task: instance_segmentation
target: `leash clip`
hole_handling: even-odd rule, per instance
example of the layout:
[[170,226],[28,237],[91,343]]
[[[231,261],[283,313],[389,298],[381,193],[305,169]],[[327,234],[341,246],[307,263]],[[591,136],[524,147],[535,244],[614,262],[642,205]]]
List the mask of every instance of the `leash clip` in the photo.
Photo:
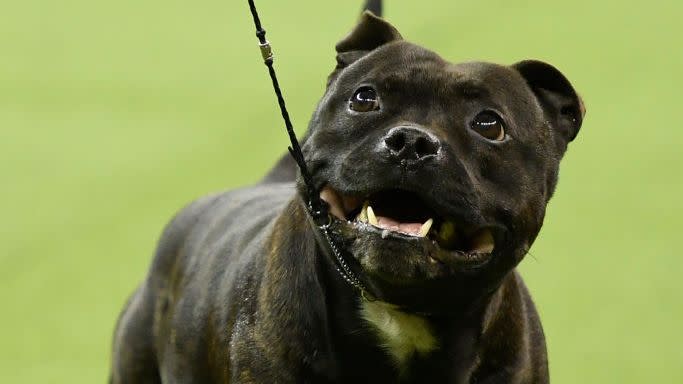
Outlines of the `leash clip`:
[[[309,195],[304,197],[308,200],[307,205],[308,210],[315,223],[320,229],[325,230],[329,228],[332,223],[332,217],[328,210],[328,206],[323,202],[319,199],[314,199],[315,194],[310,191],[314,191],[313,187],[309,187],[307,194]],[[306,183],[308,187],[309,183]]]
[[310,212],[313,219],[316,224],[320,229],[325,230],[329,228],[332,222],[332,219],[329,213],[318,210],[311,209]]
[[259,43],[259,46],[264,62],[268,63],[273,61],[273,55],[272,48],[269,41],[265,40],[263,43]]

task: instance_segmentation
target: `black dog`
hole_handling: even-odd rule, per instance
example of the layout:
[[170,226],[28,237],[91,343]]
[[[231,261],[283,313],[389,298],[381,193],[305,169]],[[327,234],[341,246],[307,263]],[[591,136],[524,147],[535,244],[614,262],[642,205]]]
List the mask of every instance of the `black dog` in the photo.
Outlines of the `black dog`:
[[132,297],[120,318],[115,337],[111,382],[120,383],[548,383],[545,341],[538,315],[516,268],[541,229],[546,207],[556,185],[559,163],[570,141],[577,135],[584,115],[582,103],[567,79],[554,67],[534,60],[507,66],[479,62],[451,64],[425,48],[404,41],[392,25],[368,12],[350,34],[336,45],[338,65],[329,77],[326,91],[312,119],[302,147],[315,182],[333,215],[329,230],[354,274],[365,288],[364,295],[348,284],[295,187],[295,165],[287,157],[257,186],[199,199],[180,212],[165,229],[147,279]]

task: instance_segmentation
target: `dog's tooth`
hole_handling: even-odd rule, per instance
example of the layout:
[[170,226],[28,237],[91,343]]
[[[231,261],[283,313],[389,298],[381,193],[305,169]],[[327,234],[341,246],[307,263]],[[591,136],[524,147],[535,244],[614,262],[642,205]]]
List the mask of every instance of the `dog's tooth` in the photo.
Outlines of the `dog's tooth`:
[[432,218],[430,218],[421,226],[419,234],[420,237],[426,237],[430,230],[434,221]]
[[368,221],[368,215],[367,211],[368,209],[369,203],[367,200],[363,205],[362,209],[357,218],[357,221],[364,222],[362,223],[367,223]]
[[478,232],[472,240],[471,244],[471,248],[470,252],[479,253],[490,253],[494,250],[495,246],[493,235],[489,229],[485,229]]
[[367,214],[368,222],[372,225],[377,226],[379,225],[378,220],[371,206],[368,205],[367,210]]

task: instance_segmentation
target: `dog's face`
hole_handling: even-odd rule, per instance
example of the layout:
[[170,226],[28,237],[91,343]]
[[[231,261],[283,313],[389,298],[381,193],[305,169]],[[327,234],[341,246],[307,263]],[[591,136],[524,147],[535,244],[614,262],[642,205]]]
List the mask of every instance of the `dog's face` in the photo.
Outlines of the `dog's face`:
[[326,92],[313,116],[303,149],[317,184],[323,187],[321,195],[334,214],[333,231],[337,239],[358,262],[364,280],[386,298],[414,287],[437,287],[445,289],[478,283],[484,285],[501,276],[520,261],[537,235],[543,220],[546,205],[556,184],[559,163],[568,143],[577,135],[583,116],[583,108],[579,97],[562,74],[550,65],[535,61],[528,61],[509,66],[484,63],[451,64],[430,51],[402,40],[398,32],[386,21],[366,13],[354,31],[337,45],[338,65],[330,77]]

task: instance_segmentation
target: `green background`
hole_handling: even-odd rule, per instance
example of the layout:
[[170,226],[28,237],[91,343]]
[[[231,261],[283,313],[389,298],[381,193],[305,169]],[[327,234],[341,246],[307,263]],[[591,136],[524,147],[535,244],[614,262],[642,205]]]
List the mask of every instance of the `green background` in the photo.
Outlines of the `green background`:
[[[112,328],[125,300],[145,274],[156,240],[164,224],[182,205],[202,194],[255,182],[284,151],[287,141],[266,73],[260,61],[246,1],[27,1],[2,3],[0,26],[0,383],[93,383],[107,380]],[[479,59],[508,63],[527,58],[543,59],[559,67],[582,93],[588,112],[583,129],[563,160],[559,188],[549,207],[544,229],[521,268],[538,306],[547,335],[552,379],[556,383],[683,383],[683,302],[681,292],[680,224],[683,213],[681,173],[683,28],[678,25],[683,9],[680,2],[510,1],[494,0],[387,1],[386,15],[407,39],[428,46],[454,62]],[[261,14],[277,55],[277,66],[296,128],[302,133],[334,62],[333,44],[349,31],[357,17],[361,1],[259,1]]]

